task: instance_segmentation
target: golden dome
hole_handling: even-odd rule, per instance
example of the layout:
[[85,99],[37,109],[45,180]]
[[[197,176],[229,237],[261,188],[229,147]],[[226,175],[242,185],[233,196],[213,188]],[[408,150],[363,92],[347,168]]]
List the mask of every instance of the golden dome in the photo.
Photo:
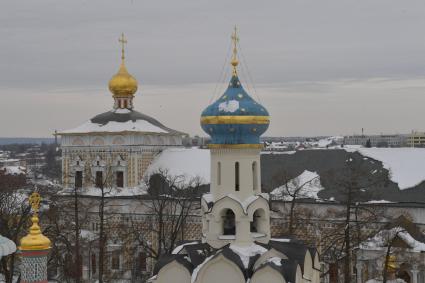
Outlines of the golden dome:
[[20,250],[42,250],[49,249],[50,247],[51,241],[45,236],[41,233],[41,230],[38,224],[39,220],[36,214],[31,219],[33,223],[30,229],[30,230],[29,234],[22,238],[20,242]]
[[21,239],[19,249],[24,251],[41,250],[49,249],[51,244],[50,240],[45,236],[41,232],[40,226],[37,224],[39,223],[38,212],[40,205],[41,197],[37,192],[33,192],[29,198],[30,204],[35,214],[31,217],[32,225],[29,232],[26,236]]
[[132,76],[129,74],[127,70],[123,60],[120,67],[119,71],[113,76],[109,82],[109,89],[113,94],[113,96],[123,97],[134,96],[137,90],[138,86],[137,80]]

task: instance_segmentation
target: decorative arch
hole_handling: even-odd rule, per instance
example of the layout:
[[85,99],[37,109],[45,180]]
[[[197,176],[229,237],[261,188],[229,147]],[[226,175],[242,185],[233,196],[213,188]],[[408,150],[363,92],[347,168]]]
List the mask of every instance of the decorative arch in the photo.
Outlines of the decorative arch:
[[212,215],[214,215],[215,219],[215,221],[219,221],[221,220],[220,213],[225,209],[230,209],[234,212],[236,219],[236,221],[239,221],[241,216],[245,214],[241,203],[234,199],[228,196],[226,196],[216,201],[212,209]]
[[159,283],[180,282],[191,282],[191,275],[189,271],[182,265],[176,261],[174,260],[161,268],[157,275],[157,280],[154,282]]
[[92,145],[101,146],[105,144],[104,140],[102,138],[98,137],[97,137],[92,141]]
[[123,137],[119,136],[116,137],[115,136],[112,142],[112,144],[117,145],[121,145],[125,143],[125,141]]
[[[247,213],[251,222],[253,219],[253,215],[255,211],[261,208],[265,210],[263,211],[269,211],[269,205],[268,200],[267,200],[263,197],[260,195],[257,199],[249,204],[247,208]],[[267,218],[270,215],[266,215]]]
[[[199,271],[195,279],[194,283],[211,283],[224,282],[241,283],[245,283],[246,280],[242,272],[238,266],[234,263],[225,257],[220,253],[219,255],[213,258],[204,264]],[[168,282],[176,282],[175,280]]]
[[[253,233],[257,233],[261,238],[261,235],[266,236],[268,236],[269,226],[268,216],[263,208],[259,208],[253,212],[252,219],[250,222],[250,232]],[[254,234],[252,234],[253,236],[254,238]]]
[[269,265],[264,265],[254,272],[254,273],[251,278],[250,282],[253,283],[265,283],[263,282],[272,283],[286,283],[286,281],[281,273],[276,270]]
[[309,250],[307,248],[304,256],[303,273],[303,277],[308,280],[311,281],[313,277],[313,262],[311,254]]
[[79,137],[75,138],[72,140],[72,145],[77,146],[84,146],[84,141]]

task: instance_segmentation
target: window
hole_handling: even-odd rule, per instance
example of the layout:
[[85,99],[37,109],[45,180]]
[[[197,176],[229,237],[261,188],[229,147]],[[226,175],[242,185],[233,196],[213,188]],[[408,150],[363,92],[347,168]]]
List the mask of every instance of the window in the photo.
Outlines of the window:
[[91,256],[91,270],[93,275],[96,274],[97,270],[97,265],[95,264],[97,264],[96,260],[96,256],[97,255],[93,254]]
[[230,209],[227,209],[223,217],[223,235],[235,235],[235,216],[234,212]]
[[239,191],[240,187],[239,172],[239,162],[236,162],[235,165],[235,191]]
[[123,171],[117,171],[116,174],[116,185],[119,189],[120,188],[124,187],[124,176]]
[[77,161],[76,164],[78,167],[80,165],[80,161]]
[[128,106],[127,100],[124,100],[124,107],[122,108],[127,108]]
[[218,162],[217,165],[217,185],[221,185],[221,162]]
[[119,270],[120,268],[120,259],[119,252],[113,252],[112,254],[111,265],[111,269],[115,270]]
[[252,179],[253,183],[253,189],[255,192],[258,188],[258,184],[257,186],[258,183],[257,170],[257,163],[255,160],[252,164],[252,171],[253,181]]
[[82,188],[82,181],[83,177],[82,175],[82,171],[76,171],[75,174],[75,184],[74,182],[75,188]]
[[142,252],[140,252],[138,258],[138,270],[141,271],[145,271],[147,270],[147,266],[146,262],[147,258],[146,254]]
[[103,172],[101,171],[96,171],[95,184],[97,188],[102,188],[103,186]]
[[98,166],[100,166],[100,161],[97,161],[96,164]]

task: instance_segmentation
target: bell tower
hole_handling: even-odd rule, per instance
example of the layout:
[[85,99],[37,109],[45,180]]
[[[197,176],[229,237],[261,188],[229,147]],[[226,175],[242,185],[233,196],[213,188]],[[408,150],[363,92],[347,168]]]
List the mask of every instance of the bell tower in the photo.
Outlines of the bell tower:
[[209,146],[211,154],[211,182],[210,193],[203,196],[202,200],[203,222],[203,240],[212,246],[218,248],[230,243],[235,243],[239,245],[249,245],[255,241],[267,243],[270,238],[270,215],[268,199],[268,194],[261,193],[261,182],[260,153],[263,146],[259,138],[267,129],[269,125],[269,115],[266,109],[247,94],[239,79],[237,68],[239,64],[238,55],[238,37],[236,26],[232,36],[233,52],[231,61],[232,75],[227,89],[222,96],[206,108],[201,114],[201,125],[203,129],[211,138]]

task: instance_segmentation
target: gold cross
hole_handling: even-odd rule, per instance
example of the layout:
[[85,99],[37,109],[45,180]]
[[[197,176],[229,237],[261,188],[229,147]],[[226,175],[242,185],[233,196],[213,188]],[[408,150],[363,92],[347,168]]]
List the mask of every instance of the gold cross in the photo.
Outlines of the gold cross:
[[119,39],[120,44],[121,42],[122,48],[122,54],[121,59],[123,60],[125,59],[124,52],[124,48],[126,43],[127,45],[127,41],[125,37],[124,38],[124,33],[122,33],[120,38]]
[[239,38],[237,34],[237,26],[235,26],[234,29],[234,31],[231,37],[231,38],[233,42],[233,59],[236,60],[237,50],[237,44],[239,40]]
[[34,212],[37,213],[39,211],[41,198],[39,193],[35,192],[34,192],[30,195],[29,200],[29,202]]

